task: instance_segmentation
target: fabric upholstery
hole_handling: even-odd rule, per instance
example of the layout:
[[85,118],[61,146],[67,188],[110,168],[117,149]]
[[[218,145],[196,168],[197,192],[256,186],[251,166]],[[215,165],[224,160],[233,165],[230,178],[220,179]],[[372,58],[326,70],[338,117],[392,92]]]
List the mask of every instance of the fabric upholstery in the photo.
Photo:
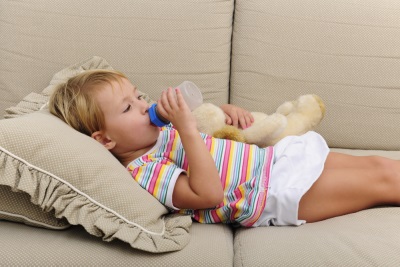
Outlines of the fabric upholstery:
[[[103,58],[98,56],[94,56],[84,60],[67,67],[61,70],[54,74],[49,84],[42,92],[38,93],[33,92],[24,97],[20,102],[13,106],[9,107],[5,110],[4,118],[8,119],[17,117],[37,111],[46,108],[51,94],[54,90],[57,85],[64,82],[69,78],[83,71],[93,69],[113,69],[109,63]],[[146,94],[138,90],[138,93],[149,103],[155,102]]]
[[205,100],[220,104],[228,101],[233,4],[233,0],[212,1],[208,0],[182,1],[166,1],[132,0],[104,1],[88,0],[83,5],[81,0],[61,1],[40,0],[36,1],[24,0],[20,1],[0,1],[1,18],[0,23],[0,95],[0,119],[4,115],[4,110],[18,102],[31,92],[37,93],[41,92],[53,75],[61,69],[87,58],[97,55],[107,59],[114,68],[125,73],[138,89],[149,94],[152,99],[158,99],[162,90],[170,86],[178,85],[185,80],[192,81],[202,89]]
[[394,233],[393,229],[397,229],[400,215],[400,208],[387,207],[368,210],[315,223],[311,223],[298,227],[262,227],[251,229],[240,229],[235,233],[234,242],[234,267],[279,266],[397,266],[400,261],[400,247],[398,235]]
[[[54,211],[48,212],[43,211],[40,207],[36,205],[31,202],[31,198],[29,194],[22,192],[13,192],[9,186],[0,185],[0,219],[24,223],[28,225],[52,229],[57,230],[67,229],[70,225],[65,218],[61,219],[57,219],[54,214]],[[2,168],[0,171],[1,175],[4,175],[4,171]],[[0,163],[0,166],[4,165]]]
[[121,266],[132,266],[155,267],[163,266],[184,267],[202,267],[206,266],[225,267],[233,267],[233,235],[231,229],[223,225],[205,225],[194,222],[191,228],[191,239],[188,245],[180,251],[169,253],[151,254],[144,251],[134,250],[127,244],[117,240],[106,243],[86,233],[82,227],[73,226],[64,231],[51,231],[43,229],[23,226],[5,221],[0,221],[0,235],[3,243],[8,245],[3,247],[0,251],[1,265],[8,266]]
[[259,0],[250,1],[238,0],[235,4],[235,16],[232,46],[232,76],[230,102],[252,110],[273,113],[280,104],[288,100],[296,99],[299,95],[313,93],[319,95],[326,103],[327,113],[318,130],[327,140],[330,147],[369,149],[400,150],[400,143],[394,136],[400,136],[400,128],[396,126],[400,120],[399,94],[400,86],[400,60],[399,2],[395,0],[383,1],[371,1],[366,4],[363,0],[350,3],[346,1],[319,1],[273,0],[269,1]]
[[[178,84],[184,80],[192,80],[202,89],[205,101],[217,104],[231,102],[255,111],[273,112],[282,102],[306,93],[316,93],[323,98],[327,106],[327,114],[318,131],[328,138],[330,146],[351,148],[334,150],[358,155],[377,154],[399,159],[399,95],[399,33],[400,1],[392,0],[319,1],[271,0],[219,0],[163,1],[155,0],[77,1],[20,0],[16,1],[0,1],[0,118],[5,114],[4,109],[14,106],[23,98],[27,97],[16,110],[8,110],[7,116],[16,117],[41,107],[45,100],[41,92],[56,71],[97,54],[107,59],[114,68],[127,73],[132,82],[156,100],[164,87]],[[250,229],[235,229],[234,238],[229,226],[193,224],[190,229],[190,241],[181,251],[156,254],[134,249],[125,242],[115,239],[111,242],[104,242],[90,234],[81,226],[72,226],[62,231],[56,231],[0,220],[0,236],[5,244],[0,251],[1,263],[7,266],[35,265],[118,266],[312,266],[399,266],[398,208],[381,207],[295,228],[285,227]],[[12,196],[25,195],[18,200],[37,207],[39,212],[44,212],[41,207],[33,204],[29,193],[9,191]],[[0,186],[0,195],[7,189],[11,186]],[[0,197],[0,208],[5,206]],[[360,149],[384,149],[388,151]],[[27,223],[23,216],[21,222]]]

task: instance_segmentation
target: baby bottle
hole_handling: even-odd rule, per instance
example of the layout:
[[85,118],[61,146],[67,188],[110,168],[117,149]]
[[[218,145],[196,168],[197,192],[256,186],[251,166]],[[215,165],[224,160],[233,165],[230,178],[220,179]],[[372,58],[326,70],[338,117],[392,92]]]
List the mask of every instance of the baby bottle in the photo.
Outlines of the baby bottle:
[[[186,103],[190,109],[191,110],[193,110],[202,104],[203,100],[202,94],[198,87],[192,82],[188,81],[184,81],[184,82],[180,84],[180,85],[176,87],[179,88]],[[153,104],[148,110],[151,122],[155,125],[159,127],[165,126],[165,125],[169,124],[169,121],[164,118],[158,113],[157,108],[157,104]]]

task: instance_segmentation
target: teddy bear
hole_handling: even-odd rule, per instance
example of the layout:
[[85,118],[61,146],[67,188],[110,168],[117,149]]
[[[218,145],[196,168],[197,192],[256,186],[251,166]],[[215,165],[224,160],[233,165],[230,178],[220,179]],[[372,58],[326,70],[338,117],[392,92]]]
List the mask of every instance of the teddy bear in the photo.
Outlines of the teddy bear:
[[277,108],[276,112],[270,115],[260,112],[251,112],[254,118],[253,124],[249,127],[245,129],[238,128],[231,125],[226,125],[225,120],[225,115],[222,109],[210,103],[204,103],[194,110],[193,113],[196,119],[198,130],[214,137],[228,139],[256,145],[260,147],[265,147],[273,145],[286,136],[291,135],[300,135],[314,129],[321,121],[325,114],[325,105],[323,101],[318,95],[311,94],[301,95],[297,100],[285,102]]

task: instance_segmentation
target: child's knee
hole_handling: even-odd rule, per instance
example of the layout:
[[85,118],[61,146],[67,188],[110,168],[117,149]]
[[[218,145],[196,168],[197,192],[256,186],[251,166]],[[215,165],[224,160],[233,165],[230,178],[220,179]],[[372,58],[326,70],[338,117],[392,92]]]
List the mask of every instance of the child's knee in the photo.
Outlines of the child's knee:
[[375,157],[372,159],[374,165],[379,173],[378,182],[377,186],[382,189],[382,194],[384,194],[390,198],[400,202],[400,162],[398,161],[381,157]]
[[393,166],[393,160],[391,160],[391,159],[379,156],[370,156],[368,157],[370,164],[370,166],[375,168],[376,169],[391,169]]

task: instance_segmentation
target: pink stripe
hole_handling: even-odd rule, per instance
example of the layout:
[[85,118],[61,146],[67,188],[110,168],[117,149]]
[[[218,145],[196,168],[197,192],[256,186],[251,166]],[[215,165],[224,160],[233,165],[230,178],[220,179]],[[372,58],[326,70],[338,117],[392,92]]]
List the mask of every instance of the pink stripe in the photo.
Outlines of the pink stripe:
[[231,142],[232,141],[228,140],[226,142],[226,148],[224,152],[223,159],[223,164],[221,170],[221,182],[223,186],[223,188],[226,188],[226,176],[228,165],[229,156],[230,154]]
[[213,217],[213,222],[217,223],[220,222],[221,222],[221,218],[219,218],[219,216],[217,214],[216,210],[212,210],[211,213],[212,219]]
[[138,170],[140,168],[136,168],[134,169],[133,169],[132,173],[132,177],[135,178],[136,174],[137,176]]
[[143,156],[142,155],[142,160],[145,162],[149,162],[150,160],[149,161],[149,156],[147,155]]
[[176,131],[170,131],[170,134],[168,144],[165,152],[168,153],[170,153],[172,149],[173,144],[175,140],[175,135]]
[[244,183],[246,180],[247,169],[249,164],[248,160],[249,154],[250,146],[246,144],[245,147],[244,153],[244,157],[242,161],[242,163],[246,163],[242,165],[242,169],[240,181],[240,184]]
[[189,167],[187,157],[185,156],[183,156],[182,170],[183,168],[184,170],[189,171]]
[[157,164],[155,169],[151,178],[150,184],[147,190],[148,190],[149,193],[153,194],[155,186],[157,179],[159,176],[160,170],[162,165],[161,164]]
[[257,209],[251,217],[249,218],[247,224],[248,222],[249,226],[253,225],[259,218],[265,207],[266,203],[266,191],[264,191],[259,193],[257,203],[256,202],[257,207],[260,207],[260,209]]
[[264,169],[265,171],[261,182],[262,182],[265,189],[264,191],[259,192],[259,194],[256,202],[256,207],[258,207],[250,217],[244,222],[243,221],[243,225],[250,226],[254,224],[257,221],[265,207],[270,177],[270,172],[272,161],[273,151],[273,147],[268,147],[267,150],[267,163]]
[[212,140],[211,136],[207,136],[206,140],[205,141],[206,146],[209,151],[211,152],[211,148]]
[[265,181],[264,182],[264,188],[268,189],[269,182],[270,176],[270,172],[272,161],[273,152],[273,148],[272,146],[267,148],[268,150],[267,167],[266,165],[264,176]]

